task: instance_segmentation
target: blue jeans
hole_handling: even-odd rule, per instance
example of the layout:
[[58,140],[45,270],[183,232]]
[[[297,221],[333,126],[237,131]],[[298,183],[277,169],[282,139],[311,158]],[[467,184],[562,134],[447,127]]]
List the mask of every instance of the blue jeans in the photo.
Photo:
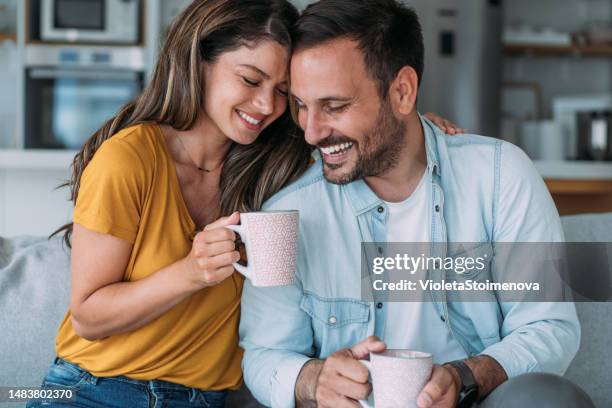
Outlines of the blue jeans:
[[57,357],[43,381],[42,387],[59,387],[73,390],[76,397],[72,402],[52,402],[31,401],[27,404],[26,408],[49,407],[123,408],[192,408],[196,407],[205,408],[223,408],[227,391],[205,391],[159,380],[145,381],[134,380],[123,376],[113,377],[97,377],[78,366]]

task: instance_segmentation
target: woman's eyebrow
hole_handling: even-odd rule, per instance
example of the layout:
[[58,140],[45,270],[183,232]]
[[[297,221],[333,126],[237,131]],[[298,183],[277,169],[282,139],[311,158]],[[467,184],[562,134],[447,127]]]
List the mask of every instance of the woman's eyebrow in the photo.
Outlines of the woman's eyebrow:
[[263,77],[266,79],[270,79],[271,77],[267,73],[255,66],[248,64],[239,64],[239,66],[249,68],[257,72]]

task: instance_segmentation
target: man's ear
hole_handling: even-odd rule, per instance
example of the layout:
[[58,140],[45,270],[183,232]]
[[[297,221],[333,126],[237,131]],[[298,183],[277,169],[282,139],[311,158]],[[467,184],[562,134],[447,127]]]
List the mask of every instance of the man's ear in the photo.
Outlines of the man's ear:
[[390,86],[389,94],[392,105],[397,113],[404,115],[410,114],[415,108],[418,90],[418,77],[416,72],[411,66],[404,66],[398,73]]

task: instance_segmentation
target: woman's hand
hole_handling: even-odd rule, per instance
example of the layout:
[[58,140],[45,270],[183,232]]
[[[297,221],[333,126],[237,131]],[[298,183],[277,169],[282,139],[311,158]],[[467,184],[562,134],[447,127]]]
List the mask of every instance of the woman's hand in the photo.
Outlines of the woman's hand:
[[203,231],[199,232],[194,238],[191,251],[188,256],[183,260],[186,262],[187,277],[190,281],[202,288],[216,285],[230,276],[234,273],[234,267],[231,265],[240,259],[240,255],[235,244],[236,235],[233,231],[224,227],[228,225],[237,225],[240,220],[240,216],[237,211],[228,217],[221,218],[206,226]]
[[423,115],[435,124],[439,128],[444,132],[450,135],[454,135],[467,132],[466,129],[460,128],[454,123],[431,112],[428,112]]

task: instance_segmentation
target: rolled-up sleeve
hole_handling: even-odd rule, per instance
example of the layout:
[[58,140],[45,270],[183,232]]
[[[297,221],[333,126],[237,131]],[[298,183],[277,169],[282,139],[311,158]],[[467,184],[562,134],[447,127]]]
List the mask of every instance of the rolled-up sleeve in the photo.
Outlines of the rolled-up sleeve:
[[247,386],[258,401],[263,405],[282,408],[295,406],[295,386],[297,378],[303,366],[313,356],[313,333],[310,317],[299,308],[303,293],[299,281],[292,285],[279,287],[255,287],[247,280],[244,286],[241,305],[240,344],[245,351],[242,364],[245,382]]

